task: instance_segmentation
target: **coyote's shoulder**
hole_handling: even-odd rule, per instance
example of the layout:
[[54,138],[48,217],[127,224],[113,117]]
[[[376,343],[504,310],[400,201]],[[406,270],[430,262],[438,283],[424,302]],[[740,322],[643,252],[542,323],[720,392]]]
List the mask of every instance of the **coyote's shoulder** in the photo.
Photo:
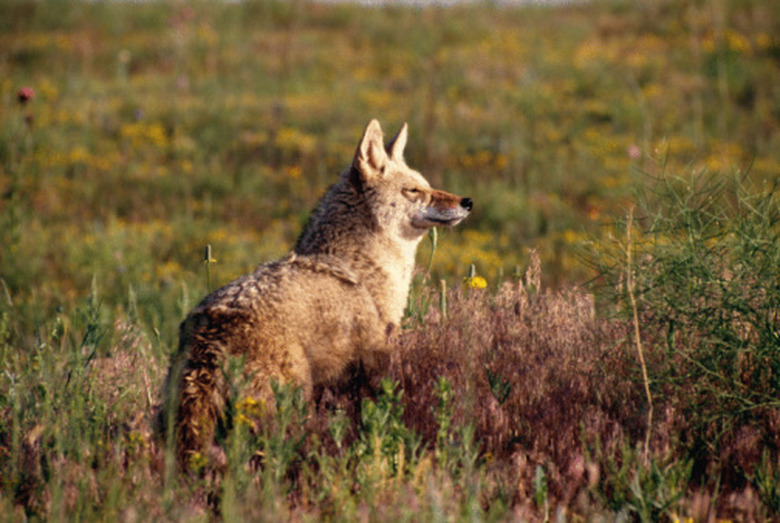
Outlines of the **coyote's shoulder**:
[[386,361],[388,332],[400,322],[406,304],[417,245],[431,226],[458,224],[471,210],[471,200],[433,189],[419,173],[409,168],[402,157],[408,134],[406,125],[386,147],[379,124],[374,120],[367,127],[351,165],[320,201],[289,256],[265,264],[207,296],[181,324],[179,349],[166,382],[166,408],[175,431],[180,455],[184,459],[212,439],[216,425],[224,421],[230,386],[224,367],[229,356],[242,356],[246,396],[268,397],[270,380],[294,381],[310,396],[314,386],[339,380],[349,365],[358,361],[371,370]]

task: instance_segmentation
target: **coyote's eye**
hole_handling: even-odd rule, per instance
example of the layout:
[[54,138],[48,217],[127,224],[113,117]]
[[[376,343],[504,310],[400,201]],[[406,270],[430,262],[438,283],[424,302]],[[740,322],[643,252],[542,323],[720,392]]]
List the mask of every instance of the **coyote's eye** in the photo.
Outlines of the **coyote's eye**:
[[401,191],[408,199],[413,200],[418,200],[423,198],[423,191],[417,188],[414,187],[410,188],[406,188]]

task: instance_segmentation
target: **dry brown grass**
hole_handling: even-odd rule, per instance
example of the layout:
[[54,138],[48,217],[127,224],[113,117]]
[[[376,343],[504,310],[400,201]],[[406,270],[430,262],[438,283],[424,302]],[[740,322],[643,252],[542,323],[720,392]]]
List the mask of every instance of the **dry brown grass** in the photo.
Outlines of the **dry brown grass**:
[[432,309],[424,326],[405,334],[400,341],[400,352],[391,376],[400,382],[406,397],[405,421],[432,444],[435,440],[436,427],[433,417],[436,381],[444,375],[452,384],[455,395],[453,423],[458,426],[473,424],[482,455],[510,487],[512,504],[530,505],[534,493],[532,483],[537,465],[543,467],[549,480],[549,491],[555,500],[567,505],[594,480],[598,465],[587,461],[582,442],[608,449],[618,448],[625,438],[634,441],[643,432],[642,390],[626,376],[631,374],[619,347],[627,333],[628,325],[595,320],[592,296],[580,290],[539,291],[537,275],[530,273],[525,282],[507,283],[494,295],[484,290],[461,291],[450,294],[447,320],[441,321],[440,311]]

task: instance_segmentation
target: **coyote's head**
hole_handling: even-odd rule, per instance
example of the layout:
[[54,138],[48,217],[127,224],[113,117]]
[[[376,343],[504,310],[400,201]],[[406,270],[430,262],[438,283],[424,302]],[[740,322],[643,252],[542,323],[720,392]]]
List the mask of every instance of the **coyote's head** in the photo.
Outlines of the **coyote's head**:
[[349,173],[350,180],[364,195],[370,206],[375,219],[381,228],[406,240],[418,240],[433,226],[455,226],[467,216],[472,208],[472,200],[432,188],[428,181],[418,172],[408,167],[402,155],[407,141],[407,124],[403,125],[395,137],[385,146],[381,126],[373,119],[368,125],[360,142]]

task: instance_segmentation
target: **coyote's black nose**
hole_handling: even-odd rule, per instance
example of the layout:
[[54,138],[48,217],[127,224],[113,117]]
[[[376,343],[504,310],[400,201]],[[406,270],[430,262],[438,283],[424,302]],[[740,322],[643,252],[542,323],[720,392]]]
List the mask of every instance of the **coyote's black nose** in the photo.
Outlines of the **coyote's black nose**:
[[467,211],[471,211],[473,206],[473,202],[471,198],[463,198],[460,203],[461,207],[465,208]]

